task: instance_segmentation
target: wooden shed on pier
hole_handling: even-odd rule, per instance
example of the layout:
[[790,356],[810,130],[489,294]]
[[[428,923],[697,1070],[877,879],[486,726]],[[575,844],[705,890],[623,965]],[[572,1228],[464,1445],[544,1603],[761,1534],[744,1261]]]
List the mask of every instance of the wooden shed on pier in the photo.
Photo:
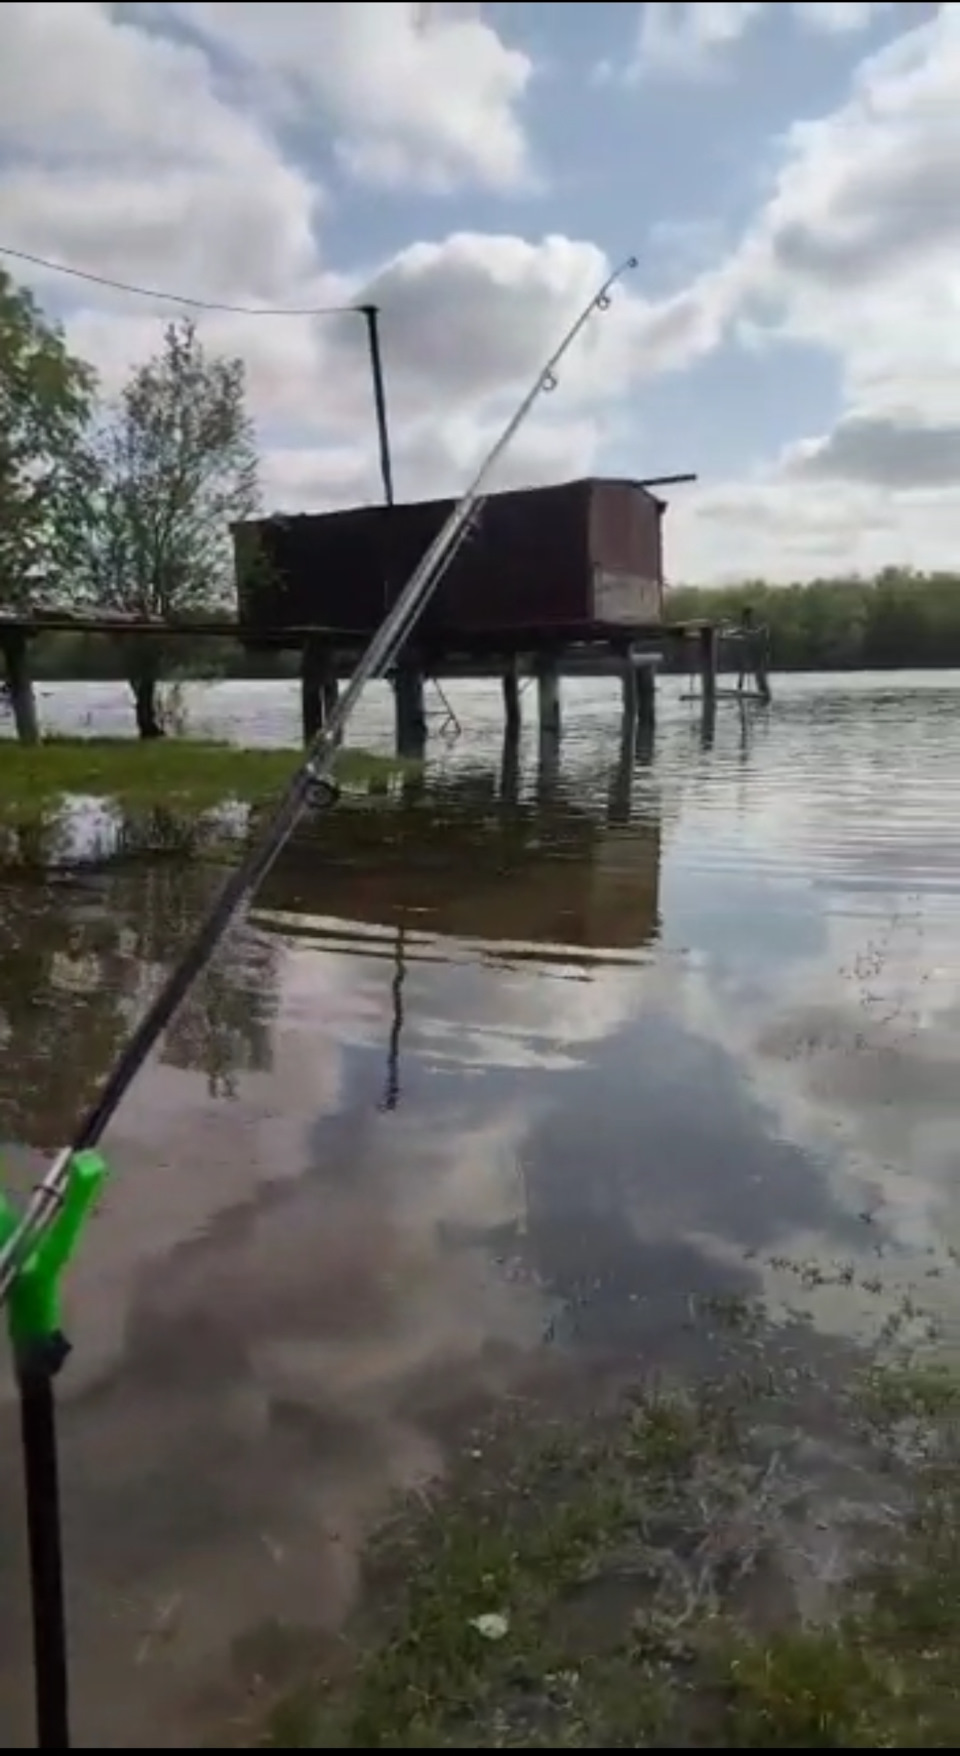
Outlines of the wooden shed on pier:
[[[484,499],[473,527],[456,553],[417,628],[418,644],[445,650],[494,643],[507,647],[548,640],[567,642],[609,637],[618,628],[659,627],[663,614],[662,519],[666,504],[640,483],[623,479],[590,478],[558,485],[496,493]],[[276,644],[286,631],[295,645],[302,630],[321,628],[334,639],[363,639],[373,632],[452,512],[455,502],[445,499],[290,516],[274,516],[235,526],[241,638],[249,645]]]

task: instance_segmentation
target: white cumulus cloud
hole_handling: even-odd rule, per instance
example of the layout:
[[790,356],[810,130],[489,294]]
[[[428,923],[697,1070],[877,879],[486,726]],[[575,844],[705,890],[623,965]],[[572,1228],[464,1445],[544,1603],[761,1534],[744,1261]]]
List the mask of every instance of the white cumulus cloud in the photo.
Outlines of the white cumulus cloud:
[[960,538],[957,492],[960,470],[955,431],[960,390],[960,209],[954,195],[954,168],[960,161],[960,7],[944,7],[861,63],[846,102],[833,113],[789,127],[783,140],[779,170],[767,201],[734,251],[699,291],[703,302],[722,290],[730,322],[739,323],[743,339],[769,357],[784,343],[814,348],[835,363],[842,409],[833,431],[798,436],[758,470],[752,483],[712,486],[691,502],[675,572],[697,575],[739,530],[737,561],[722,570],[796,577],[831,566],[874,568],[892,562],[953,567]]
[[[530,134],[526,100],[538,70],[510,41],[510,10],[451,5],[425,9],[398,5],[147,4],[120,9],[89,0],[0,7],[0,243],[104,276],[238,306],[295,307],[304,314],[275,317],[204,311],[201,326],[210,347],[243,355],[263,447],[268,501],[288,508],[345,503],[379,493],[364,322],[328,311],[363,299],[379,304],[399,491],[406,496],[460,488],[567,325],[611,266],[606,241],[543,226],[518,234],[514,193],[550,185],[551,166]],[[733,340],[771,360],[771,385],[784,348],[817,349],[837,372],[837,415],[832,431],[799,431],[787,405],[777,410],[783,444],[744,478],[707,482],[672,507],[668,561],[673,578],[714,578],[756,571],[777,577],[896,561],[952,565],[960,535],[954,472],[960,355],[960,241],[954,169],[960,161],[960,7],[888,7],[884,17],[915,21],[862,62],[840,107],[790,124],[776,146],[767,194],[733,246],[712,235],[706,269],[680,269],[672,290],[653,298],[633,274],[565,361],[559,395],[540,404],[510,452],[503,483],[559,479],[603,465],[626,471],[657,451],[657,433],[644,433],[642,385],[662,373],[680,373]],[[124,294],[9,261],[66,320],[72,343],[98,365],[109,390],[154,346],[175,303]],[[672,9],[699,42],[731,43],[759,9],[730,4]],[[390,219],[386,249],[354,237],[345,256],[351,192],[363,185]],[[803,28],[855,32],[868,7],[805,7]],[[498,228],[470,226],[462,203],[478,192],[500,197]],[[695,419],[681,461],[697,465]],[[420,193],[405,237],[401,201]],[[425,236],[423,199],[441,222]]]
[[628,83],[650,78],[704,78],[729,69],[732,50],[761,24],[773,9],[789,13],[792,24],[800,31],[836,37],[864,30],[892,7],[892,0],[791,0],[788,5],[779,0],[648,0],[640,5],[635,52],[624,70]]
[[527,55],[506,45],[476,7],[431,7],[429,21],[422,20],[423,8],[392,2],[307,4],[277,0],[269,5],[236,0],[185,0],[166,9],[195,32],[242,85],[262,92],[276,111],[306,123],[319,107],[343,162],[360,177],[393,186],[412,182],[443,190],[467,177],[500,189],[524,182],[531,173],[530,150],[519,110],[533,71]]

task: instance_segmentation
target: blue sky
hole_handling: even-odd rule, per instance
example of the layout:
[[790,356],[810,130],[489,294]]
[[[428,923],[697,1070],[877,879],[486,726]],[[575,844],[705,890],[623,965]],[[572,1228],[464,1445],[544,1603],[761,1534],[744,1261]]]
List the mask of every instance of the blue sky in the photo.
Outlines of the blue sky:
[[[593,472],[699,471],[701,481],[671,507],[669,568],[675,577],[728,578],[746,570],[787,578],[890,564],[947,565],[960,537],[953,487],[960,470],[960,223],[951,189],[960,154],[960,7],[899,4],[510,4],[78,4],[0,8],[0,242],[75,268],[221,303],[310,307],[373,297],[380,303],[400,487],[411,496],[459,487],[570,317],[611,263],[635,251],[640,265],[610,316],[596,320],[550,405],[529,422],[508,461],[511,482]],[[243,354],[263,442],[267,498],[290,507],[364,499],[377,492],[363,338],[356,320],[242,318],[212,311],[201,320],[210,345]],[[171,307],[12,262],[101,370],[108,393],[155,344]]]

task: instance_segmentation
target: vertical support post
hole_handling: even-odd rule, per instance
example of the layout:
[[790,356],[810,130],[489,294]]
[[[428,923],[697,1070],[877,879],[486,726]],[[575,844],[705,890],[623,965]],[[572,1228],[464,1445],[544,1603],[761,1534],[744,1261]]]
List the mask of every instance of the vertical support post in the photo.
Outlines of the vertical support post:
[[394,506],[393,476],[385,388],[379,330],[379,308],[371,303],[356,307],[366,321],[378,440],[380,467],[385,502],[387,506]]
[[323,693],[323,652],[321,643],[314,637],[308,635],[305,639],[301,654],[301,710],[303,743],[308,745],[322,728],[324,712]]
[[708,705],[715,707],[717,686],[718,652],[717,628],[711,624],[704,624],[700,630],[700,663],[702,698],[705,711]]
[[636,669],[637,700],[638,710],[638,735],[640,726],[653,727],[656,715],[656,665],[651,662],[638,665]]
[[701,710],[701,744],[704,749],[712,748],[714,739],[717,699],[718,631],[714,625],[703,625],[700,630]]
[[628,648],[620,658],[621,672],[622,710],[621,741],[624,746],[633,747],[639,710],[639,675],[632,651]]
[[522,726],[522,718],[519,683],[519,666],[517,657],[513,656],[506,663],[502,677],[502,684],[505,718],[505,740],[517,742]]
[[637,762],[649,765],[653,758],[656,721],[656,666],[652,663],[637,666],[638,714],[636,724],[634,755]]
[[39,724],[34,690],[29,668],[27,634],[17,627],[4,630],[0,640],[5,662],[7,681],[18,741],[28,746],[39,743]]
[[328,648],[324,655],[320,692],[323,724],[328,724],[338,704],[339,690],[334,653]]
[[419,760],[423,757],[426,740],[426,718],[424,702],[424,675],[419,662],[411,658],[404,658],[398,663],[394,678],[396,722],[396,752],[399,757]]
[[499,796],[502,803],[511,806],[516,805],[519,791],[520,770],[519,751],[519,739],[506,729],[502,749],[500,776]]
[[541,738],[559,739],[561,730],[560,671],[558,657],[554,654],[541,654],[537,661],[536,671],[538,683],[539,709],[539,726]]
[[549,807],[554,800],[559,777],[559,762],[560,742],[556,736],[541,733],[538,746],[538,761],[536,779],[536,793],[538,806],[542,808]]
[[334,653],[325,641],[314,636],[307,636],[301,658],[301,705],[303,740],[307,745],[328,721],[338,701],[338,687]]

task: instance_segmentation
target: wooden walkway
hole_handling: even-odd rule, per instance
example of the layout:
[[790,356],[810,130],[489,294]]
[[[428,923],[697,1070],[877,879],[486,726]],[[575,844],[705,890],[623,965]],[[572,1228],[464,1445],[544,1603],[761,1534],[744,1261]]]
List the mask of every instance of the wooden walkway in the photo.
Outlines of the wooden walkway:
[[[398,754],[421,755],[427,727],[423,688],[428,679],[485,678],[501,680],[508,735],[520,730],[520,681],[533,676],[538,683],[540,735],[557,738],[560,731],[560,683],[562,676],[615,677],[621,680],[625,723],[652,721],[655,709],[655,677],[665,648],[694,641],[705,712],[715,708],[718,636],[714,623],[698,620],[627,625],[587,624],[418,632],[393,669]],[[323,624],[251,631],[235,616],[164,618],[53,606],[33,609],[0,609],[0,645],[19,726],[37,726],[29,663],[29,644],[45,635],[66,633],[119,639],[149,636],[187,640],[229,639],[252,650],[300,649],[303,729],[308,738],[322,726],[337,699],[340,680],[351,674],[370,637],[369,630],[334,629]]]
[[[543,647],[625,646],[641,640],[671,640],[697,636],[712,623],[695,620],[687,621],[615,625],[603,623],[521,627],[515,626],[418,637],[416,644],[423,652],[440,651],[453,657],[535,651]],[[243,642],[251,636],[236,616],[206,617],[151,617],[102,610],[81,612],[62,607],[25,610],[0,608],[0,641],[5,633],[34,638],[49,632],[112,636],[157,634],[176,637],[227,638]],[[369,631],[338,628],[318,623],[256,631],[255,644],[284,644],[297,648],[307,639],[321,640],[346,653],[362,650],[370,637]]]

